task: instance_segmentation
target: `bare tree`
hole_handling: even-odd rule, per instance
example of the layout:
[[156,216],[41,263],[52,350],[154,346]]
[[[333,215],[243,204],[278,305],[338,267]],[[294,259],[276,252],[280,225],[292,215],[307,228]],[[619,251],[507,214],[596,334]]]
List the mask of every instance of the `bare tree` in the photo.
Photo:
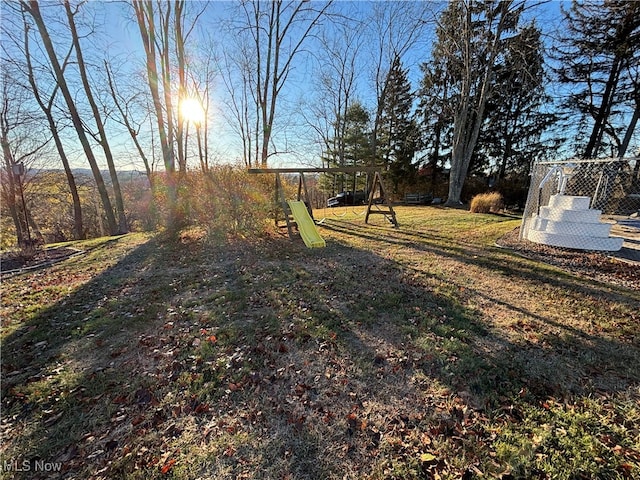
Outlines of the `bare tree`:
[[449,189],[447,205],[459,205],[463,186],[484,118],[484,111],[493,86],[492,78],[495,62],[503,47],[506,35],[515,29],[524,6],[522,1],[505,0],[500,2],[491,1],[457,0],[451,4],[443,21],[451,23],[441,28],[440,46],[446,55],[457,58],[456,66],[460,80],[459,91],[459,101],[453,117],[453,132]]
[[370,74],[374,85],[376,102],[373,117],[372,146],[374,159],[379,156],[378,145],[379,131],[386,99],[390,72],[394,61],[398,59],[402,60],[408,51],[426,38],[425,31],[432,21],[434,5],[429,2],[374,2],[370,19],[366,22],[369,27],[368,40],[371,49],[369,53],[371,70]]
[[[187,94],[195,100],[202,108],[202,119],[192,120],[195,124],[197,144],[197,154],[201,169],[205,174],[209,169],[209,124],[211,97],[211,89],[216,76],[214,68],[215,59],[210,49],[198,62],[199,68],[191,68],[189,78],[191,85],[191,92]],[[185,134],[185,149],[187,146],[187,139]]]
[[[34,189],[39,169],[46,165],[46,160],[51,154],[51,136],[46,129],[39,128],[44,120],[33,101],[28,85],[24,84],[22,75],[24,66],[17,57],[4,58],[1,65],[0,116],[0,142],[2,150],[2,165],[0,169],[0,203],[4,213],[8,211],[14,226],[16,241],[23,255],[32,255],[43,240],[38,224],[34,218],[34,195],[40,193]],[[19,30],[20,26],[17,22],[18,37],[11,37],[13,41],[19,41]],[[7,52],[4,44],[2,49]]]
[[274,153],[271,146],[279,96],[291,72],[293,60],[302,53],[304,43],[313,33],[331,5],[332,0],[321,3],[274,0],[268,3],[257,0],[243,1],[241,5],[244,17],[242,31],[249,33],[256,55],[254,69],[247,79],[250,83],[251,90],[255,100],[256,118],[255,140],[257,149],[259,144],[259,157],[261,165],[266,166],[269,158]]
[[[55,144],[56,148],[64,169],[67,182],[72,199],[74,223],[73,233],[75,239],[84,239],[84,233],[81,202],[73,173],[61,139],[58,124],[55,119],[53,113],[54,103],[59,89],[59,85],[55,84],[46,102],[42,97],[40,90],[35,77],[29,43],[29,26],[23,14],[24,40],[24,53],[26,61],[27,73],[28,81],[35,99],[45,116]],[[71,46],[62,63],[63,72],[67,65],[73,49]]]
[[121,94],[117,86],[113,80],[113,76],[112,67],[107,60],[103,60],[108,84],[109,92],[119,114],[116,121],[122,124],[127,130],[136,148],[145,168],[146,175],[150,185],[153,189],[153,166],[148,157],[140,141],[139,137],[142,123],[135,124],[131,110],[131,104],[134,100],[135,96],[128,99]]
[[254,118],[251,106],[257,104],[253,94],[251,78],[253,72],[252,67],[255,53],[248,48],[246,43],[236,46],[238,50],[237,54],[230,54],[227,50],[223,51],[221,58],[217,60],[218,69],[221,73],[221,78],[228,95],[224,103],[227,107],[223,113],[234,131],[242,141],[242,158],[246,167],[252,168],[258,157],[257,142],[252,141],[257,137],[255,125],[258,117]]
[[317,96],[308,109],[314,117],[310,118],[303,113],[308,122],[316,132],[322,143],[323,150],[334,158],[332,163],[341,165],[345,164],[345,138],[348,119],[347,112],[354,102],[359,74],[358,60],[365,40],[361,32],[365,25],[364,21],[355,18],[355,13],[351,14],[347,14],[331,24],[330,28],[325,29],[320,36],[320,42],[322,49],[318,59],[316,92]]
[[[34,186],[33,179],[38,175],[31,170],[32,159],[24,155],[20,131],[26,131],[24,135],[35,141],[38,137],[29,126],[31,121],[38,126],[44,121],[49,125],[49,131],[37,129],[47,137],[39,143],[43,145],[52,139],[65,170],[68,192],[71,196],[73,206],[72,213],[73,224],[71,230],[74,238],[84,238],[82,214],[79,195],[59,133],[64,127],[54,115],[55,104],[59,87],[52,79],[50,68],[33,57],[30,46],[31,29],[19,4],[12,4],[3,20],[2,29],[3,40],[2,49],[6,56],[2,61],[4,82],[2,96],[3,100],[2,123],[4,157],[7,170],[3,185],[3,198],[13,218],[19,245],[22,241],[22,231],[29,232],[25,225],[15,222],[16,218],[24,218],[24,214],[16,215],[15,210],[30,205],[26,210],[30,218],[33,206],[27,195],[24,201],[15,202],[15,190],[22,194],[21,187]],[[8,173],[13,168],[22,171],[21,162],[24,166],[24,175],[18,176]],[[71,46],[62,63],[63,70],[68,64],[72,51]],[[46,93],[47,99],[43,97],[47,82],[50,90]],[[39,108],[45,117],[38,116],[35,110]],[[34,107],[33,112],[26,109],[30,104]],[[40,158],[45,151],[37,149]],[[33,144],[27,150],[36,149]],[[30,100],[35,100],[35,106]],[[29,224],[35,223],[30,219]]]
[[64,6],[76,56],[77,64],[80,76],[87,100],[91,108],[94,121],[98,131],[97,140],[104,152],[113,187],[117,214],[118,218],[118,233],[121,234],[128,232],[127,220],[126,219],[122,194],[116,168],[113,156],[105,129],[103,120],[94,97],[88,77],[87,70],[74,17],[78,10],[72,11],[69,1],[65,0]]
[[2,185],[2,198],[4,206],[8,209],[15,228],[17,244],[22,246],[27,238],[27,230],[26,215],[18,198],[20,189],[17,166],[21,160],[15,158],[11,137],[15,129],[19,128],[22,123],[26,121],[22,114],[20,106],[22,100],[9,91],[10,78],[3,63],[2,70],[2,92],[0,110],[0,142],[3,154]]
[[[169,226],[173,227],[177,220],[177,211],[176,207],[177,197],[177,189],[175,161],[173,145],[173,128],[172,105],[165,105],[161,97],[159,79],[162,78],[163,82],[171,80],[160,76],[158,65],[160,58],[164,58],[164,54],[158,51],[158,45],[153,2],[149,1],[133,0],[132,5],[134,9],[146,56],[146,63],[147,79],[153,103],[166,175],[166,179],[168,190]],[[168,97],[170,98],[170,91]]]
[[185,0],[174,0],[170,2],[154,2],[150,0],[131,0],[146,55],[146,63],[147,79],[153,103],[163,156],[169,194],[169,224],[176,226],[179,222],[177,206],[178,198],[178,177],[175,172],[185,172],[187,167],[186,156],[186,143],[188,135],[185,126],[187,120],[179,114],[178,106],[174,100],[174,75],[177,71],[177,92],[178,102],[186,98],[188,90],[188,66],[186,48],[186,43],[205,7],[195,13],[189,26],[186,25],[187,14]]
[[92,171],[106,216],[110,234],[117,234],[119,230],[114,213],[110,198],[94,153],[86,133],[73,96],[69,88],[46,25],[41,13],[38,0],[19,0],[24,12],[34,21],[41,38],[55,77],[68,109],[72,122]]

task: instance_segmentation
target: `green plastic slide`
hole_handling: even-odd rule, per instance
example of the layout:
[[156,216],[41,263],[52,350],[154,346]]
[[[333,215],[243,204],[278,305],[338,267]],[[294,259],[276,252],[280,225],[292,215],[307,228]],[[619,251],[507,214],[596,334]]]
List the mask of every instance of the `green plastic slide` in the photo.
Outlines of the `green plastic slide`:
[[295,201],[289,200],[288,203],[292,213],[293,217],[297,224],[298,229],[305,244],[308,248],[323,247],[327,246],[325,240],[321,237],[313,220],[309,214],[306,205],[301,201]]

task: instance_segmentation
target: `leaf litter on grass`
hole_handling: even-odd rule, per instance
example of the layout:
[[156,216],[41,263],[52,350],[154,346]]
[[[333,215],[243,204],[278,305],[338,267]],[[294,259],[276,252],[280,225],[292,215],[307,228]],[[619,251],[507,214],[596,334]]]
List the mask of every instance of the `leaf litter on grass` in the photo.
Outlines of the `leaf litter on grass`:
[[[464,218],[465,229],[473,221],[457,212],[438,211],[438,217],[423,228],[362,227],[355,218],[332,222],[323,232],[329,247],[318,252],[278,237],[214,246],[197,237],[174,246],[150,243],[63,301],[100,309],[100,317],[76,339],[74,332],[84,319],[59,321],[67,308],[54,308],[31,321],[36,328],[51,320],[60,339],[48,346],[60,369],[45,375],[45,365],[36,361],[27,374],[15,374],[3,388],[3,410],[4,456],[64,459],[65,475],[88,478],[477,478],[573,478],[593,472],[613,478],[633,478],[638,467],[637,359],[638,347],[626,314],[638,306],[638,296],[604,292],[577,278],[556,278],[529,261],[474,243],[455,242],[447,231],[439,238],[425,231],[436,223]],[[31,352],[28,338],[3,340],[3,353],[22,344]],[[71,434],[43,449],[33,441],[58,437],[63,430]],[[53,382],[73,366],[76,375],[54,389]],[[34,376],[52,378],[41,383],[38,396],[28,389]],[[581,465],[590,470],[572,473],[566,465]],[[572,298],[585,300],[579,317]],[[417,222],[422,210],[406,210]]]

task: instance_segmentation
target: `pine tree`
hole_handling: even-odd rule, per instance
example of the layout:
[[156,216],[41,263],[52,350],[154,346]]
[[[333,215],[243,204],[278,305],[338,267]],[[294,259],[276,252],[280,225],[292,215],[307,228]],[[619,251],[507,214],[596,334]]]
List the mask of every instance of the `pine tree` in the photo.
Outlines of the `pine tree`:
[[637,71],[640,65],[640,2],[604,1],[600,2],[574,2],[569,10],[564,12],[566,35],[561,38],[554,55],[561,65],[556,71],[560,82],[571,87],[565,106],[570,110],[578,113],[585,128],[580,134],[584,135],[581,155],[587,159],[603,154],[606,147],[612,150],[614,155],[623,155],[626,147],[621,138],[629,129],[624,117],[638,109],[638,80]]
[[422,63],[420,67],[423,74],[417,94],[419,101],[415,117],[420,129],[420,148],[425,152],[422,159],[432,173],[432,181],[434,180],[438,168],[442,168],[447,160],[451,142],[453,110],[452,106],[451,91],[446,59],[441,58]]
[[[373,165],[370,141],[370,114],[361,103],[356,101],[347,108],[344,119],[340,118],[336,120],[343,125],[343,133],[342,138],[335,138],[331,143],[339,148],[329,149],[323,154],[323,163],[330,167],[346,167],[369,166]],[[346,189],[356,190],[361,187],[357,182],[357,174],[338,174],[333,176],[326,175],[320,180],[324,190],[331,190],[334,194]]]
[[541,139],[543,134],[557,119],[557,115],[545,112],[544,107],[552,102],[545,90],[545,79],[543,49],[540,29],[533,23],[522,28],[517,35],[512,38],[494,70],[495,86],[486,108],[486,121],[481,132],[477,149],[484,152],[494,165],[498,182],[505,179],[508,173],[526,177],[534,160],[540,157],[547,146]]
[[414,158],[418,145],[418,129],[416,121],[412,117],[412,110],[414,98],[406,70],[402,68],[400,58],[396,56],[389,71],[386,86],[378,134],[378,154],[382,164],[389,173],[391,181],[396,191],[401,181],[412,179],[416,172],[416,167],[414,163]]

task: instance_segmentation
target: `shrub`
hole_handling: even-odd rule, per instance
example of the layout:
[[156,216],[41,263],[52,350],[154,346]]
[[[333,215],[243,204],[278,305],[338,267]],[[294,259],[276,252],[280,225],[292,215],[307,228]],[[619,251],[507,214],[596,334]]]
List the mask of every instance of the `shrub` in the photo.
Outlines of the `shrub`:
[[[267,231],[268,220],[273,209],[273,194],[272,177],[264,175],[250,175],[242,165],[214,165],[205,172],[195,169],[177,173],[177,197],[175,206],[176,216],[178,221],[174,228],[187,231],[193,228],[199,231],[205,231],[211,239],[240,238],[262,235]],[[153,191],[145,184],[133,185],[128,197],[128,217],[133,229],[164,229],[170,224],[170,201],[166,174],[161,172],[153,176]]]
[[471,201],[470,210],[473,213],[497,213],[504,208],[504,201],[502,195],[497,192],[490,192],[476,195]]
[[264,234],[271,206],[271,195],[263,177],[259,175],[250,175],[241,167],[225,165],[212,167],[206,174],[196,171],[190,172],[183,181],[181,195],[181,207],[188,224],[203,226],[212,237],[246,237]]

